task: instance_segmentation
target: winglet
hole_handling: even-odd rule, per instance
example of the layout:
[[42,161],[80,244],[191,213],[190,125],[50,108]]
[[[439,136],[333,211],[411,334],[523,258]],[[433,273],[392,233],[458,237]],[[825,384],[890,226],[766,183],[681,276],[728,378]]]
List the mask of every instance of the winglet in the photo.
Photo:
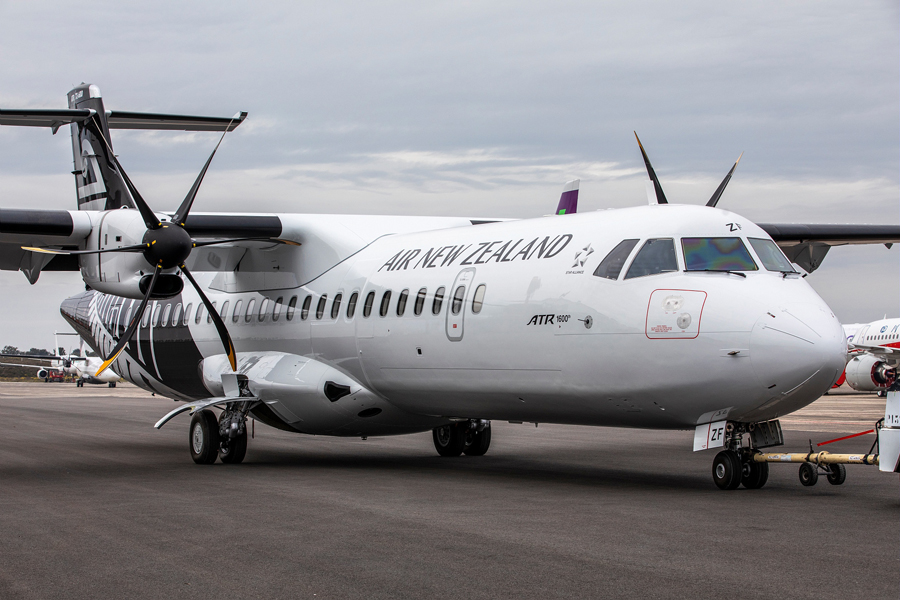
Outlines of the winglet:
[[568,214],[573,214],[577,212],[577,203],[580,184],[580,180],[576,179],[570,181],[565,184],[561,195],[557,209],[555,214],[559,215]]

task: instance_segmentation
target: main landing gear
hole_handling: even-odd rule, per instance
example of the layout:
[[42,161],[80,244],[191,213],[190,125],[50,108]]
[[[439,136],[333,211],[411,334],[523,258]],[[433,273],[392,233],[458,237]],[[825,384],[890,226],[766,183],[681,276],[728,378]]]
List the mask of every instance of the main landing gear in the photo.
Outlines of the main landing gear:
[[228,404],[217,420],[214,412],[208,409],[199,410],[192,416],[189,434],[189,446],[192,458],[196,464],[213,464],[219,457],[224,464],[239,464],[245,459],[247,448],[247,404],[242,402],[240,407]]
[[446,425],[433,429],[433,443],[440,456],[445,457],[456,457],[463,453],[469,456],[482,456],[488,451],[491,439],[491,432],[490,421],[475,419]]

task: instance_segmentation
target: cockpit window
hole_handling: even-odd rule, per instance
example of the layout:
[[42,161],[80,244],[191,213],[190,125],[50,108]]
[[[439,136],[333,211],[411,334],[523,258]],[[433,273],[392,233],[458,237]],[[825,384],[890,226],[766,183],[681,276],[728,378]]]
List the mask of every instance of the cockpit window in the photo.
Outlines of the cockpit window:
[[637,239],[626,239],[619,243],[602,261],[593,274],[594,276],[601,277],[613,280],[617,279],[628,257],[638,241]]
[[674,244],[674,239],[648,239],[637,254],[624,278],[624,280],[667,272],[673,272],[678,270]]
[[795,273],[797,272],[778,247],[772,240],[755,238],[749,238],[749,242],[766,269],[770,271],[776,271],[784,273]]
[[683,238],[682,243],[687,271],[754,271],[759,270],[740,238],[736,237],[715,237],[713,238]]

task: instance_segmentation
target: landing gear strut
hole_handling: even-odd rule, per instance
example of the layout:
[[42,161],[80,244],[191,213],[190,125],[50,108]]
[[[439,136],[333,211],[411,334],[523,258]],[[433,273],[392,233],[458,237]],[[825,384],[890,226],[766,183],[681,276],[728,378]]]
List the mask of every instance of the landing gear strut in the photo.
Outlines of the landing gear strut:
[[234,404],[229,403],[219,417],[218,428],[220,438],[219,449],[219,456],[222,462],[228,464],[240,464],[246,456],[248,435],[246,424],[249,407],[247,403]]
[[453,423],[435,428],[433,432],[433,444],[441,457],[456,457],[463,453],[469,456],[483,456],[489,448],[491,439],[490,421],[479,419],[471,419],[467,421]]

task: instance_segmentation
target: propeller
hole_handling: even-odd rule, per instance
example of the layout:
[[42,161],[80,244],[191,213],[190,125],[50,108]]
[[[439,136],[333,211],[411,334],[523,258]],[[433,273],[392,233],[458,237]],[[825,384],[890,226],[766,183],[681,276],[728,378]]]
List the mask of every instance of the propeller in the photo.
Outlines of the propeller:
[[[637,134],[634,132],[649,176],[654,186],[658,204],[669,204],[657,176],[653,168]],[[742,157],[742,152],[738,159],[720,184],[706,205],[709,207],[715,207],[723,193]]]
[[110,156],[133,198],[147,229],[140,244],[101,250],[68,251],[43,248],[25,248],[32,251],[56,254],[96,254],[112,252],[140,253],[155,268],[139,308],[132,318],[125,331],[96,373],[97,377],[112,364],[130,341],[145,311],[162,271],[178,267],[197,292],[214,323],[232,369],[236,371],[236,355],[233,342],[221,317],[187,268],[185,263],[193,248],[242,241],[260,240],[268,238],[235,238],[198,242],[193,239],[184,226],[201,184],[215,154],[238,114],[229,123],[183,201],[170,222],[164,222],[159,219],[143,198],[123,168],[103,133],[96,115],[84,122],[92,133],[106,145]]
[[640,148],[645,165],[651,180],[653,182],[656,194],[658,204],[667,204],[668,202],[659,181],[639,138],[635,131],[634,133]]

